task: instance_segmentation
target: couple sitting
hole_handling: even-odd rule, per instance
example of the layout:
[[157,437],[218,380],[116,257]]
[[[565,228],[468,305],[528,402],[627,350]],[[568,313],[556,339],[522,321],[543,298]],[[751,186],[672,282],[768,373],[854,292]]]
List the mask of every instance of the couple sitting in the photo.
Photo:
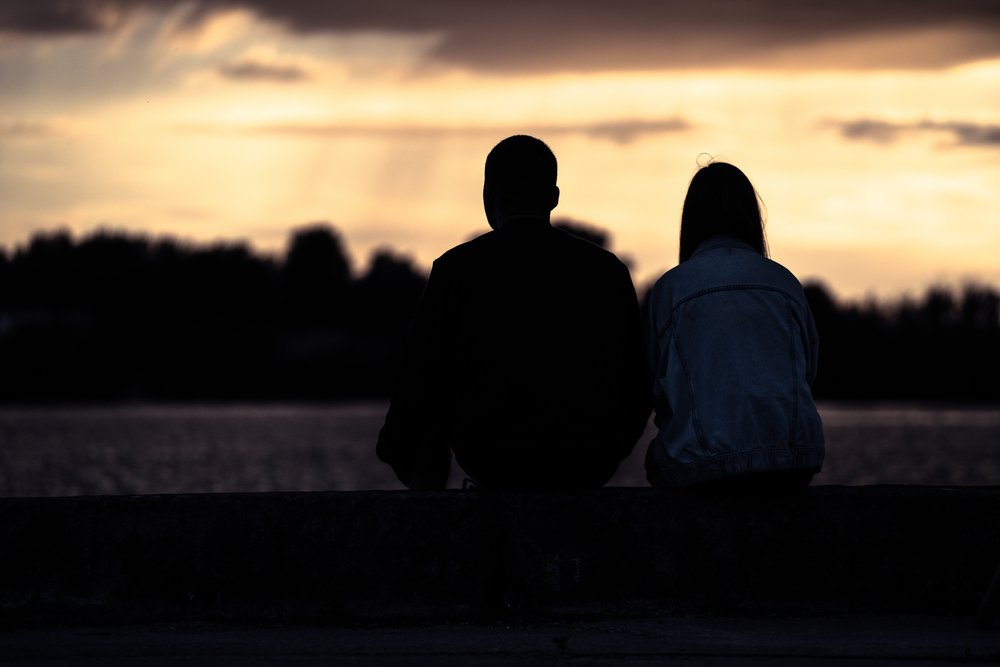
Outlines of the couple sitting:
[[726,163],[713,163],[696,172],[686,197],[681,222],[680,265],[665,274],[651,290],[645,335],[630,272],[613,254],[550,225],[549,217],[558,202],[556,158],[543,142],[528,136],[512,136],[496,145],[486,159],[483,199],[490,232],[448,251],[434,262],[409,338],[376,452],[410,489],[445,489],[452,455],[469,477],[488,489],[575,490],[601,487],[610,479],[643,432],[652,406],[658,431],[646,455],[647,478],[653,486],[793,487],[806,485],[823,462],[823,428],[809,389],[816,370],[817,334],[800,284],[786,269],[768,259],[756,192],[742,171]]

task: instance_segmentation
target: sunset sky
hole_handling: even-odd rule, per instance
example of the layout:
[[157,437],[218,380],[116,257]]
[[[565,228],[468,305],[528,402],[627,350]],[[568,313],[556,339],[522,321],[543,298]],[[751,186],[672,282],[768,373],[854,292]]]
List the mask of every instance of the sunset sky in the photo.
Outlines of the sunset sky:
[[1000,280],[1000,6],[997,0],[894,1],[700,0],[691,3],[620,0],[413,1],[228,0],[193,2],[166,0],[5,0],[0,6],[0,245],[10,251],[37,230],[64,227],[81,234],[105,226],[202,241],[247,238],[258,250],[281,251],[292,227],[327,220],[342,232],[359,271],[373,249],[386,245],[411,255],[426,269],[437,254],[487,228],[481,207],[482,165],[488,149],[508,134],[531,133],[548,142],[559,159],[562,200],[555,214],[602,227],[613,234],[613,250],[630,259],[638,285],[676,264],[678,223],[685,188],[697,165],[714,155],[746,171],[766,203],[771,254],[803,279],[821,278],[840,296],[915,294],[934,281]]

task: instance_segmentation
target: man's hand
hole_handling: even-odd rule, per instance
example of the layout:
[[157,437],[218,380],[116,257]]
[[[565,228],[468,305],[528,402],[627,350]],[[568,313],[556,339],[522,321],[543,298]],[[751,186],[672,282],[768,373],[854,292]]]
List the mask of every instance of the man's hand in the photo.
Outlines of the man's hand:
[[405,483],[411,490],[446,490],[451,464],[451,454],[449,450],[445,450],[443,456],[438,454],[433,456],[418,456],[410,470]]

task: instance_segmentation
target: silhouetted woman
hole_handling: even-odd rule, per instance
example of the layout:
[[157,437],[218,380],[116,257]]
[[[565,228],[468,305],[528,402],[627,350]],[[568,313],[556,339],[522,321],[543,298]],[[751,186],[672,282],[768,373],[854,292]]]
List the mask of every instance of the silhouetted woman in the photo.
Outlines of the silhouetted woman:
[[680,264],[660,277],[650,293],[648,333],[649,357],[654,380],[655,422],[659,430],[648,451],[646,461],[647,478],[653,486],[695,486],[734,489],[770,489],[806,486],[822,465],[824,454],[823,428],[809,388],[816,374],[817,334],[800,282],[785,268],[769,259],[757,193],[743,172],[728,163],[714,162],[700,169],[691,181],[683,207],[680,236]]

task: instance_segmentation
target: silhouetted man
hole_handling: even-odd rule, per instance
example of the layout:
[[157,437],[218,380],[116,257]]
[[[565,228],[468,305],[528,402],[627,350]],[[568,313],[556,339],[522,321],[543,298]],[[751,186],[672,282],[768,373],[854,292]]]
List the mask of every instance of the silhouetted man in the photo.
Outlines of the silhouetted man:
[[462,470],[486,489],[575,489],[600,487],[608,481],[643,431],[651,406],[636,294],[626,267],[610,252],[551,226],[549,216],[559,199],[556,158],[546,144],[531,136],[512,136],[497,144],[486,159],[483,202],[492,231],[450,250],[435,261],[413,325],[377,450],[379,457],[391,465],[401,481],[411,488],[445,488],[452,450]]

